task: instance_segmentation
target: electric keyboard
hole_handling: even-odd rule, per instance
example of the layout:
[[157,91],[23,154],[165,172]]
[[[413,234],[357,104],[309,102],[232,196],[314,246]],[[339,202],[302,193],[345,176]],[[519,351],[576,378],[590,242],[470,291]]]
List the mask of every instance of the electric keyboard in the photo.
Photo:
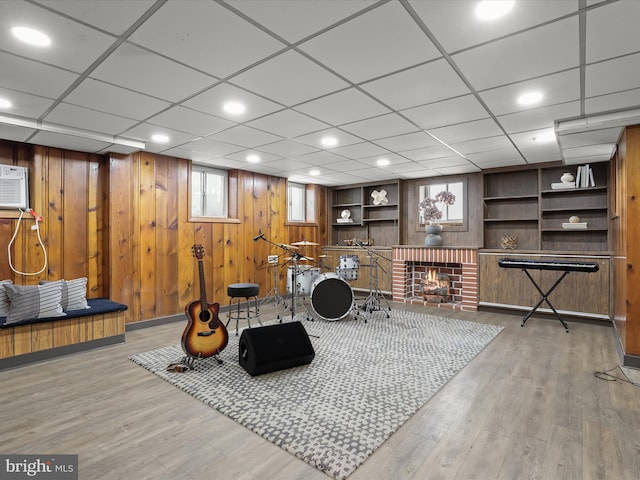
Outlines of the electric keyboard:
[[498,261],[499,266],[503,268],[535,269],[540,270],[556,270],[563,271],[586,272],[597,272],[599,268],[598,264],[594,262],[576,262],[554,261],[540,261],[525,259],[517,259],[503,258]]

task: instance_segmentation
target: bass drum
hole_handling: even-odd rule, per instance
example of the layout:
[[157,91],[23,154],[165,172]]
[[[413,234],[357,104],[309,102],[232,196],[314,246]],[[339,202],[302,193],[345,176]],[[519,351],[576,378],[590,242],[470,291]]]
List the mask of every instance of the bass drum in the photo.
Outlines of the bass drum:
[[316,278],[311,287],[311,307],[314,314],[319,317],[325,320],[334,321],[340,320],[347,316],[354,306],[354,294],[349,284],[342,278],[338,275],[333,273],[323,273]]

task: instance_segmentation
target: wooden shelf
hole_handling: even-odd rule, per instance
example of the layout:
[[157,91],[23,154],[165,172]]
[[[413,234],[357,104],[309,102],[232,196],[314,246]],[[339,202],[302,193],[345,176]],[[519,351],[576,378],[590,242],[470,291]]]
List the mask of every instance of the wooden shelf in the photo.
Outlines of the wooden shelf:
[[[518,248],[544,250],[571,251],[609,251],[609,220],[608,161],[591,165],[596,186],[566,189],[551,189],[551,184],[559,181],[563,173],[572,170],[566,166],[548,167],[535,167],[525,170],[505,170],[484,174],[484,248],[499,248],[502,237],[512,236],[517,238]],[[561,224],[576,214],[590,226],[586,229],[570,230],[561,228]]]
[[[376,245],[392,245],[400,243],[400,208],[401,184],[399,179],[380,183],[370,183],[336,187],[331,190],[330,199],[330,210],[334,219],[339,218],[343,209],[348,208],[354,222],[344,224],[333,221],[330,226],[330,244],[342,244],[345,240],[353,238],[366,239],[373,239]],[[388,203],[374,206],[371,194],[374,190],[387,192]]]

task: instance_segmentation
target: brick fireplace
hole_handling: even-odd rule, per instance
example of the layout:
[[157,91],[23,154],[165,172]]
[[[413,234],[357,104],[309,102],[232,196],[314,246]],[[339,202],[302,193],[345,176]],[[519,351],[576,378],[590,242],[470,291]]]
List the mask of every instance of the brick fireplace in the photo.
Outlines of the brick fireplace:
[[[393,271],[392,294],[393,301],[415,304],[420,304],[469,311],[477,311],[478,297],[478,278],[477,249],[468,248],[424,247],[412,246],[402,247],[393,247]],[[449,301],[442,303],[429,303],[423,298],[420,284],[422,275],[431,269],[449,276],[451,280],[450,297]]]

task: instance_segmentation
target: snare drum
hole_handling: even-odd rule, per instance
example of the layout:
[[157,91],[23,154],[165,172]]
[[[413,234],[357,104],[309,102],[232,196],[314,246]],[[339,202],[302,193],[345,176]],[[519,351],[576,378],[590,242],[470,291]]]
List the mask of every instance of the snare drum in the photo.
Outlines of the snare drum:
[[[305,296],[311,294],[311,286],[315,278],[319,276],[321,272],[321,268],[306,266],[308,265],[300,265],[297,267],[296,284],[296,294]],[[293,291],[292,284],[294,276],[294,267],[290,265],[287,269],[287,293],[294,293]]]
[[354,306],[354,294],[349,284],[337,274],[331,273],[324,273],[315,278],[311,287],[311,308],[314,314],[322,319],[332,321],[340,320],[347,316]]

